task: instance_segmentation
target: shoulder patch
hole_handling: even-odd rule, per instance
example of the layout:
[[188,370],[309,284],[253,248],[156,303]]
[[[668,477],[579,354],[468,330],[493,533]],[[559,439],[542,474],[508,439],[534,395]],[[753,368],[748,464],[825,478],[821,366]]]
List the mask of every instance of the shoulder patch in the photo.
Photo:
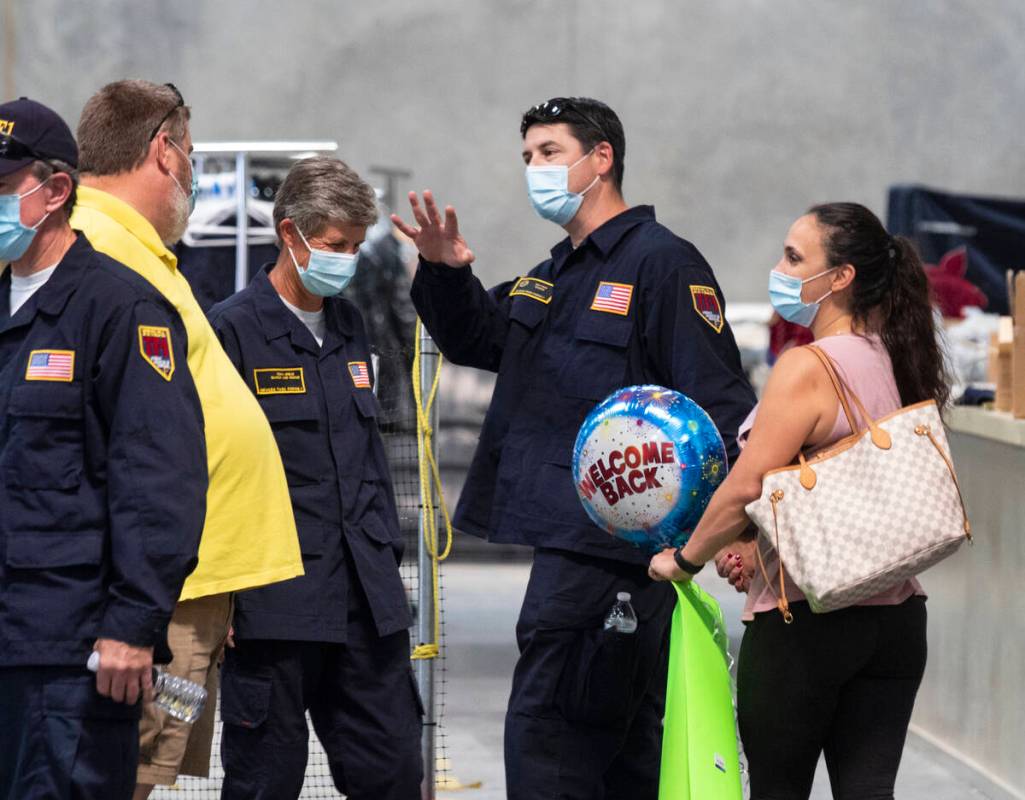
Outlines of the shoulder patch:
[[138,325],[138,332],[140,353],[145,361],[151,365],[165,380],[171,381],[175,368],[170,329],[165,327]]
[[690,288],[694,309],[703,320],[718,333],[722,331],[724,324],[724,318],[718,296],[712,287],[700,285],[691,285]]
[[538,278],[530,277],[523,277],[518,279],[513,288],[510,292],[508,296],[524,296],[529,297],[544,304],[548,304],[552,301],[554,284]]
[[628,284],[601,281],[598,286],[589,310],[601,311],[626,316],[629,312],[634,285]]
[[29,355],[25,376],[25,381],[45,381],[68,382],[73,381],[75,352],[71,350],[32,350]]
[[348,363],[348,369],[351,377],[356,388],[371,388],[370,379],[366,361],[353,361]]
[[294,367],[292,368],[257,368],[253,370],[255,391],[257,395],[300,394],[305,394],[306,390],[303,367]]

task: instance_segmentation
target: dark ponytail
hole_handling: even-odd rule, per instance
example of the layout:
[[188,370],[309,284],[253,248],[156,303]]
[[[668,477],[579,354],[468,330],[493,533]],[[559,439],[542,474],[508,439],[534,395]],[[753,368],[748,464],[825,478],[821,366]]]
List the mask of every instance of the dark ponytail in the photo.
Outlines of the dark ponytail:
[[852,285],[851,308],[855,320],[880,336],[890,356],[902,404],[907,405],[929,399],[935,400],[942,409],[949,396],[949,384],[937,337],[928,282],[921,260],[912,242],[904,237],[891,237],[876,216],[864,206],[852,203],[832,203],[812,207],[809,212],[825,230],[824,247],[830,267],[852,264],[856,272]]

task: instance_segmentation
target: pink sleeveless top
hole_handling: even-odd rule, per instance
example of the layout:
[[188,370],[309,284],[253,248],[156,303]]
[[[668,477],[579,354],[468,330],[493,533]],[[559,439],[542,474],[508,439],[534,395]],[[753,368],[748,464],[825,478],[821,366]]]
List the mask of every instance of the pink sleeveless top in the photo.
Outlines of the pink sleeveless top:
[[[831,357],[845,382],[861,400],[869,414],[876,419],[899,409],[901,402],[889,356],[879,337],[848,334],[826,337],[814,343]],[[755,613],[777,609],[776,595],[766,584],[760,568],[756,565],[742,618],[750,621]],[[917,580],[910,579],[863,602],[858,605],[898,605],[914,594],[925,594]],[[757,544],[761,549],[767,572],[778,592],[779,559],[775,551],[760,535]],[[837,399],[837,418],[830,436],[818,449],[823,448],[849,435],[852,431]],[[756,406],[738,430],[738,443],[744,447],[758,410]],[[783,570],[787,597],[790,602],[804,599],[804,595]],[[865,424],[852,402],[852,411],[859,426]]]

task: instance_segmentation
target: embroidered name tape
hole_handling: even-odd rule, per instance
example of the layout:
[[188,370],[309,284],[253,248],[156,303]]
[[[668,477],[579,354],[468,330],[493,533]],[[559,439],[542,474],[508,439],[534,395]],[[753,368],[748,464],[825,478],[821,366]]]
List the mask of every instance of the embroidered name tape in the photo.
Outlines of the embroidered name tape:
[[175,369],[175,364],[171,341],[171,335],[169,329],[165,327],[148,326],[138,325],[139,346],[140,352],[145,361],[151,365],[165,380],[170,381]]
[[518,280],[510,292],[510,297],[515,296],[526,296],[547,305],[551,302],[553,295],[554,284],[537,278],[529,277],[523,277]]
[[24,380],[33,381],[48,381],[69,382],[73,381],[75,351],[67,350],[32,350],[29,357]]
[[256,395],[299,394],[307,393],[304,378],[304,372],[302,366],[292,368],[258,368],[253,370]]
[[590,309],[600,311],[622,315],[628,315],[632,297],[633,285],[601,281],[598,287]]
[[698,315],[718,333],[722,330],[724,323],[723,312],[717,294],[713,288],[700,285],[691,285],[690,289],[694,308]]
[[348,362],[348,369],[351,377],[356,388],[371,388],[369,372],[365,361]]

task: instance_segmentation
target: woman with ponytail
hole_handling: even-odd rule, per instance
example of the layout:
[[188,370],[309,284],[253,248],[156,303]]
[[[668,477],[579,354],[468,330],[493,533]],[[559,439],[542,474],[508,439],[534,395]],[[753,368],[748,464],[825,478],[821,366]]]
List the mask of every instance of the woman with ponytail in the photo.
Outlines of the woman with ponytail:
[[[820,754],[824,754],[835,799],[890,800],[916,695],[926,663],[926,598],[917,580],[911,579],[855,606],[824,614],[812,614],[798,587],[785,577],[794,624],[786,624],[760,568],[755,571],[757,541],[744,540],[750,523],[743,509],[761,496],[763,474],[795,462],[799,453],[811,454],[851,434],[828,375],[816,356],[804,347],[784,352],[772,371],[759,404],[739,430],[744,449],[685,546],[654,556],[648,572],[655,580],[688,580],[713,557],[720,574],[748,595],[743,617],[746,627],[738,664],[738,723],[751,777],[751,800],[807,800]],[[949,393],[923,266],[910,240],[889,235],[874,213],[853,202],[816,205],[792,225],[784,243],[783,256],[770,274],[768,294],[781,317],[806,327],[874,418],[931,398],[943,408]],[[778,558],[771,547],[762,546],[767,574],[778,573]]]

